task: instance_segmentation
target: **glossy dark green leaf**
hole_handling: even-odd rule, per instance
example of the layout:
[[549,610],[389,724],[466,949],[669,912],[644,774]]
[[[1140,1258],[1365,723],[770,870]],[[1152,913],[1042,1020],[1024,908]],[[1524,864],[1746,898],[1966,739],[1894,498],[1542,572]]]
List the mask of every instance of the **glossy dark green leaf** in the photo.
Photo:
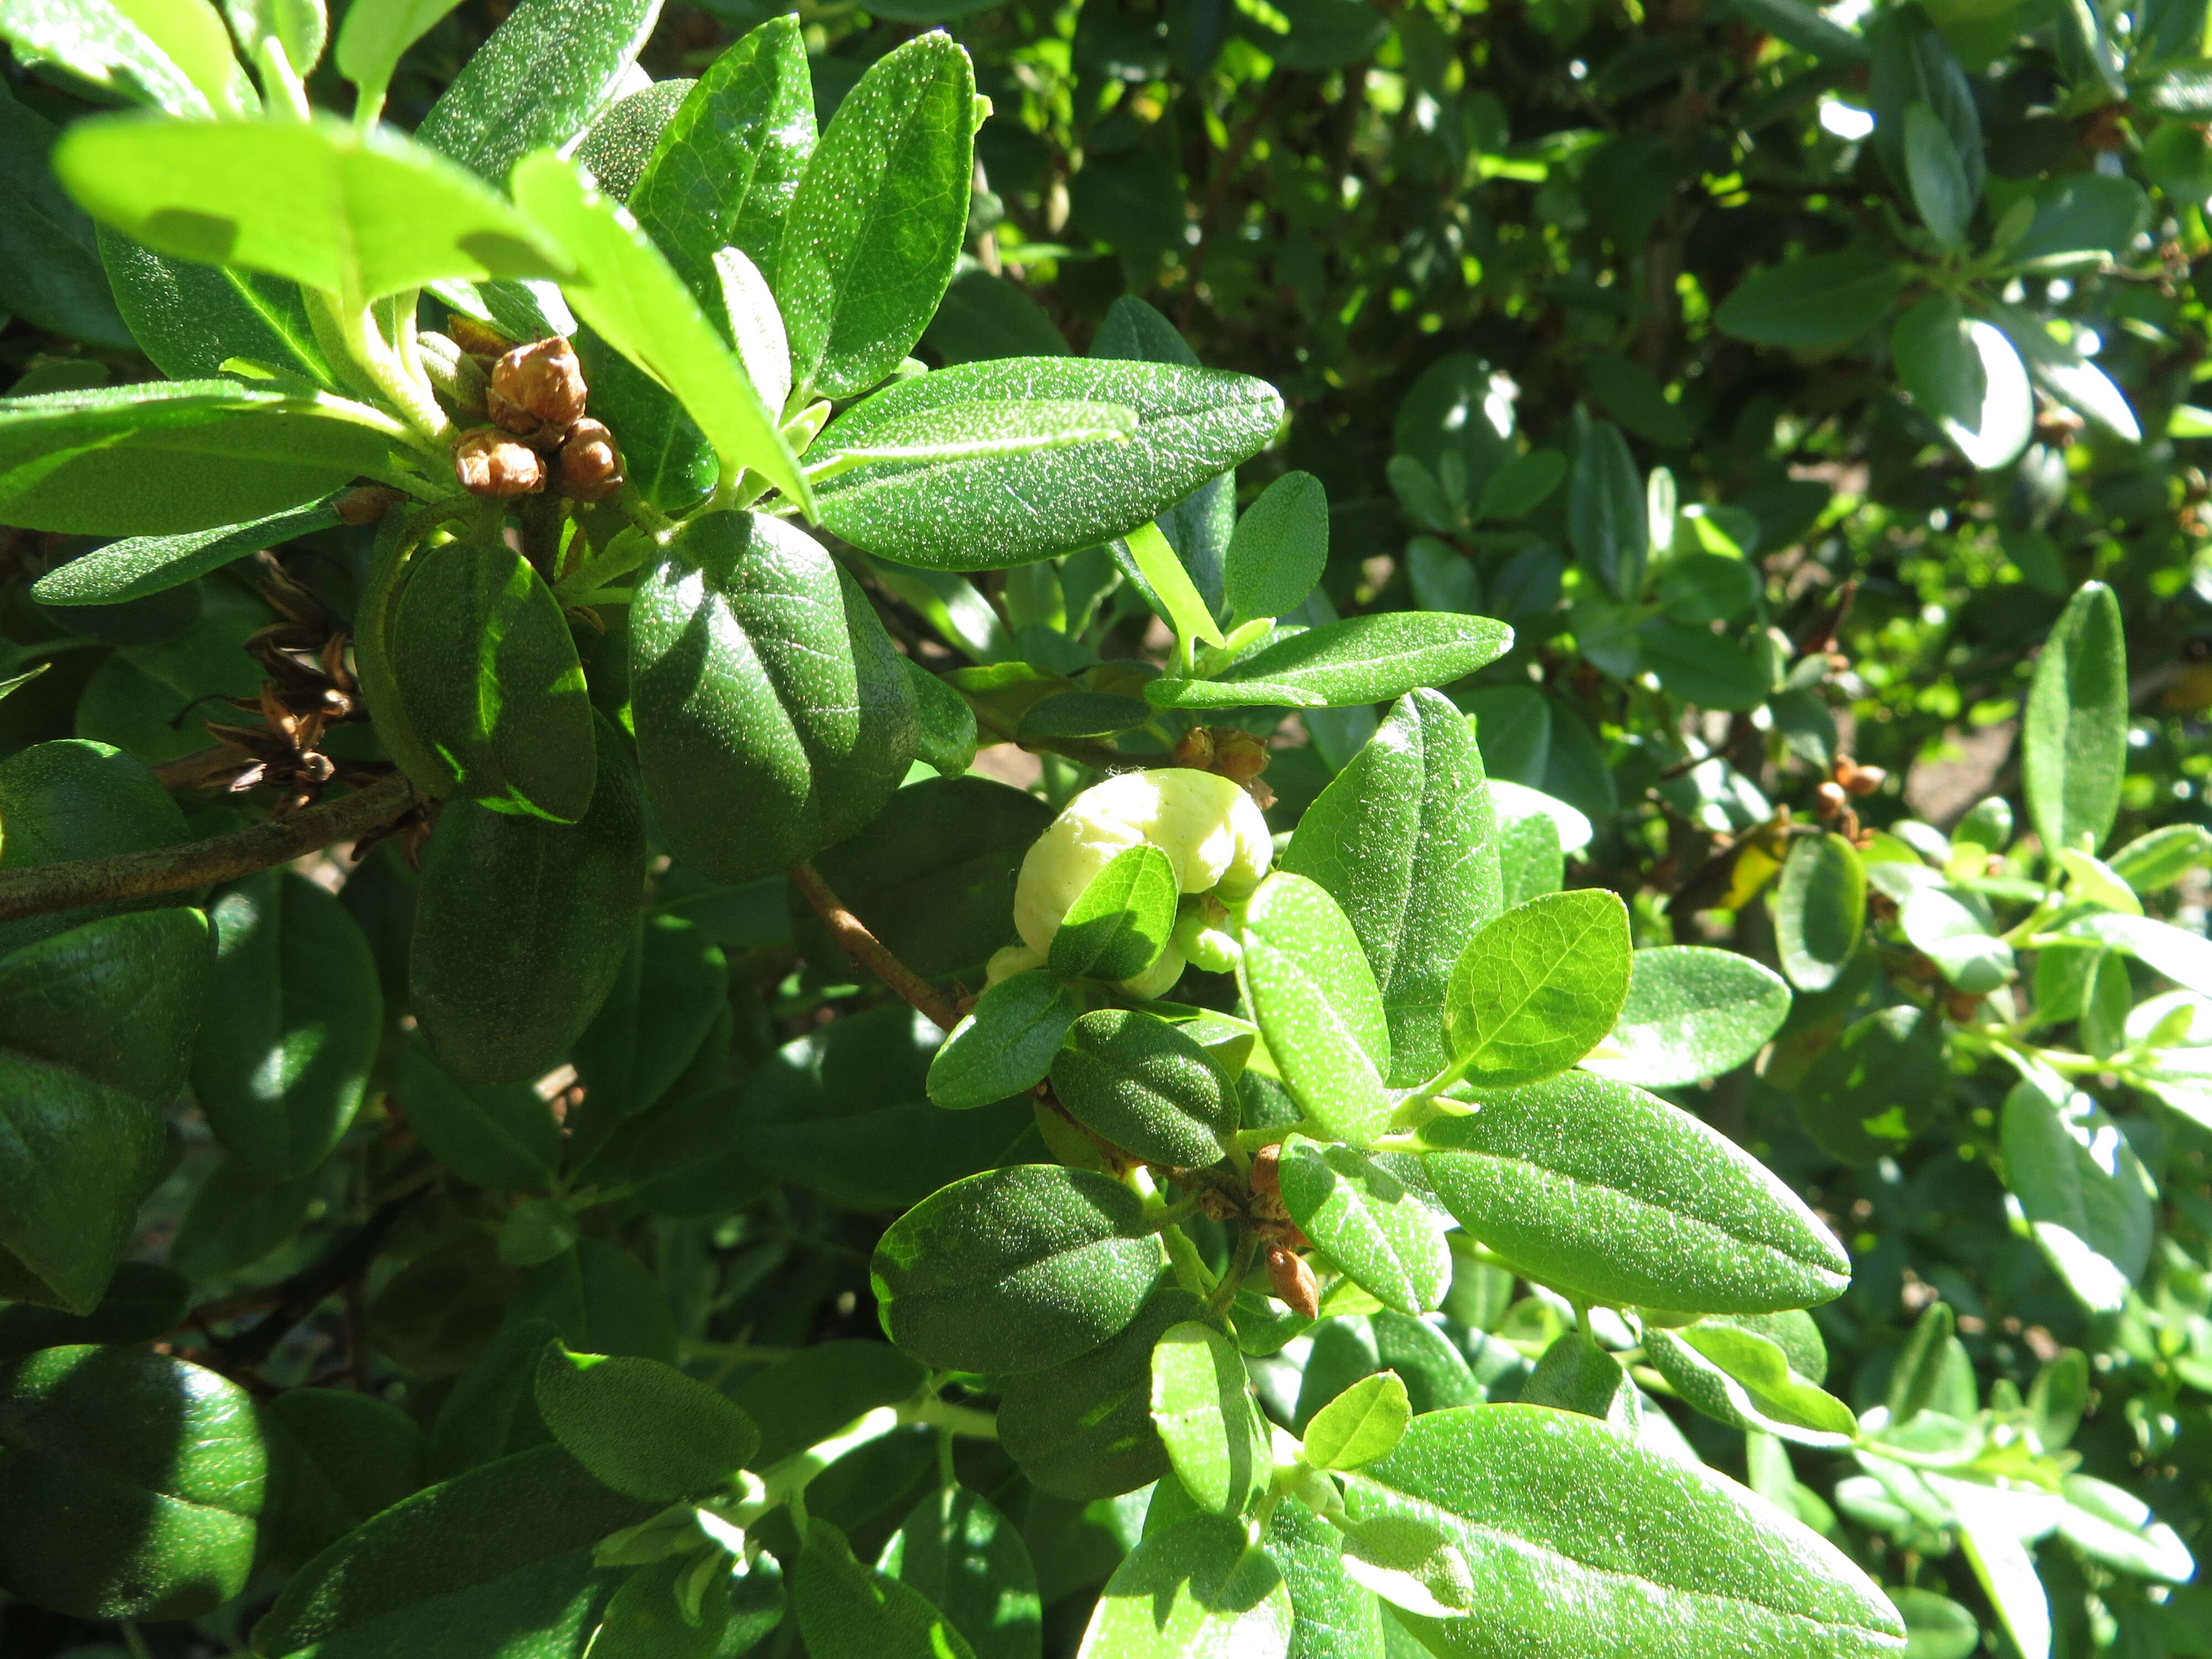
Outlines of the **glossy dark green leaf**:
[[607,1534],[648,1518],[660,1506],[623,1496],[600,1485],[560,1446],[546,1445],[493,1462],[417,1492],[342,1538],[296,1573],[252,1633],[254,1652],[273,1659],[362,1630],[364,1642],[375,1623],[459,1601],[469,1593],[595,1544]]
[[979,1659],[1038,1659],[1042,1652],[1041,1613],[1035,1570],[1019,1531],[981,1496],[957,1485],[942,1488],[921,1500],[887,1544],[878,1565],[882,1572],[915,1589],[938,1607]]
[[2022,741],[2022,766],[2030,817],[2047,850],[2097,848],[2108,835],[2118,808],[2122,776],[2125,769],[2129,710],[2126,655],[2118,605],[2109,587],[2091,582],[2076,592],[2045,644],[2029,693]]
[[928,1095],[939,1107],[959,1110],[987,1106],[1024,1092],[1049,1073],[1064,1038],[1081,1012],[1081,999],[1073,988],[1047,971],[1029,969],[989,988],[949,1035],[929,1066]]
[[1324,889],[1302,876],[1279,872],[1263,883],[1247,907],[1238,973],[1244,992],[1284,1085],[1304,1112],[1341,1139],[1364,1145],[1385,1132],[1392,1107],[1381,1079],[1390,1057],[1389,1027],[1380,995],[1352,926]]
[[1425,1201],[1395,1175],[1350,1146],[1328,1146],[1294,1134],[1285,1143],[1279,1166],[1282,1197],[1291,1218],[1341,1272],[1388,1307],[1414,1316],[1437,1309],[1450,1277],[1450,1258],[1438,1220]]
[[260,1521],[261,1548],[273,1564],[289,1573],[372,1516],[410,1495],[423,1485],[424,1437],[422,1427],[398,1408],[373,1395],[329,1388],[295,1388],[281,1391],[261,1407],[260,1423],[268,1459],[267,1493]]
[[1859,947],[1866,908],[1866,878],[1861,860],[1852,844],[1832,832],[1796,839],[1785,860],[1774,904],[1777,946],[1783,969],[1798,990],[1822,992],[1833,985]]
[[243,270],[206,265],[170,258],[102,225],[98,231],[99,248],[116,301],[140,349],[167,374],[179,380],[216,376],[226,361],[234,357],[266,364],[334,389],[340,384],[316,341],[296,283]]
[[1453,969],[1445,994],[1444,1018],[1454,1069],[1479,1088],[1532,1083],[1563,1070],[1587,1054],[1613,1026],[1624,1004],[1631,976],[1632,951],[1626,906],[1608,890],[1588,889],[1539,897],[1498,916],[1475,934]]
[[576,1353],[550,1346],[538,1364],[534,1395],[540,1415],[556,1439],[604,1485],[638,1499],[665,1503],[708,1493],[727,1484],[751,1461],[760,1444],[760,1432],[744,1412],[718,1392],[671,1366],[649,1358]]
[[649,1109],[675,1085],[728,1007],[730,986],[727,960],[703,927],[676,915],[639,917],[638,933],[612,992],[574,1049],[573,1060],[595,1109],[629,1115]]
[[908,658],[906,667],[915,687],[918,726],[916,757],[948,779],[958,779],[973,766],[979,744],[978,725],[973,709],[950,685]]
[[548,1104],[528,1083],[466,1085],[447,1074],[422,1043],[410,1043],[400,1052],[396,1094],[411,1130],[441,1164],[459,1180],[496,1191],[532,1192],[548,1188],[562,1160],[562,1136]]
[[1380,987],[1390,1033],[1389,1084],[1407,1086],[1434,1074],[1446,1061],[1442,994],[1467,939],[1503,908],[1498,842],[1481,758],[1466,719],[1442,695],[1417,690],[1395,705],[1372,737],[1303,815],[1282,867],[1322,886],[1349,917]]
[[1876,325],[1904,289],[1903,274],[1894,262],[1873,252],[1847,252],[1812,255],[1754,272],[1729,295],[1714,313],[1714,325],[1725,334],[1759,344],[1812,350],[1841,344]]
[[1267,1476],[1269,1462],[1266,1435],[1250,1397],[1250,1384],[1242,1356],[1227,1337],[1204,1323],[1188,1321],[1171,1327],[1156,1342],[1152,1354],[1150,1408],[1155,1429],[1165,1446],[1176,1482],[1200,1509],[1231,1516],[1240,1516]]
[[1033,704],[1023,714],[1017,734],[1018,740],[1027,744],[1039,738],[1106,737],[1139,728],[1153,717],[1152,708],[1139,696],[1075,691],[1050,696]]
[[1868,31],[1872,56],[1869,88],[1876,122],[1873,142],[1892,180],[1910,188],[1906,111],[1915,101],[1925,105],[1948,137],[1969,200],[1979,197],[1986,172],[1981,123],[1969,79],[1942,33],[1924,10],[1899,9],[1882,15]]
[[50,936],[0,957],[0,1050],[25,1063],[64,1070],[160,1108],[168,1105],[183,1084],[194,1030],[201,1019],[212,964],[207,919],[197,911],[174,908],[108,916]]
[[[15,870],[35,865],[141,851],[181,842],[190,837],[183,812],[143,764],[109,745],[81,738],[36,743],[0,761],[0,869]],[[143,908],[143,902],[89,906],[0,923],[0,951],[11,951],[117,910]]]
[[1780,977],[1746,955],[1701,946],[1662,946],[1634,951],[1626,999],[1603,1046],[1583,1062],[1592,1072],[1649,1088],[1676,1087],[1723,1075],[1751,1060],[1780,1028],[1790,1009],[1790,989]]
[[966,571],[1017,565],[1110,541],[1152,521],[1202,483],[1258,452],[1280,420],[1281,400],[1271,386],[1243,375],[1157,363],[1030,357],[968,363],[902,380],[866,399],[832,422],[817,442],[824,452],[869,449],[879,431],[898,431],[939,411],[952,421],[962,406],[1036,400],[1108,404],[1134,411],[1139,423],[1129,438],[1017,455],[866,464],[826,481],[818,493],[822,526],[870,553],[924,568]]
[[1238,1099],[1227,1077],[1203,1048],[1170,1023],[1141,1011],[1108,1009],[1084,1015],[1074,1023],[1050,1067],[1054,1095],[1075,1119],[1142,1162],[1177,1168],[1205,1168],[1224,1157],[1222,1137],[1237,1125]]
[[1753,646],[1666,617],[1650,620],[1636,630],[1636,644],[1643,662],[1670,696],[1701,708],[1748,711],[1764,703],[1773,687],[1771,676]]
[[1016,283],[963,260],[923,337],[923,343],[936,352],[946,365],[996,358],[1066,354],[1068,344],[1052,319]]
[[1086,976],[1111,981],[1133,980],[1158,959],[1175,924],[1180,892],[1176,868],[1165,853],[1148,842],[1139,842],[1116,853],[1073,899],[1052,939],[1047,959],[1054,974],[1068,977]]
[[2118,1312],[2149,1261],[2154,1233],[2158,1187],[2117,1123],[2091,1097],[2078,1092],[2054,1102],[2035,1083],[2022,1081],[2005,1098],[2002,1123],[2004,1178],[2036,1243],[2070,1290],[2093,1310]]
[[620,98],[596,117],[574,152],[575,159],[606,195],[626,204],[654,151],[659,138],[696,82],[687,78],[654,82]]
[[559,603],[528,561],[504,544],[456,540],[414,558],[392,621],[389,649],[408,721],[445,764],[444,777],[417,780],[424,787],[447,790],[497,810],[574,823],[592,800],[595,771],[592,708],[576,648]]
[[645,42],[659,12],[659,0],[521,0],[463,67],[416,129],[419,142],[453,158],[495,185],[504,185],[514,161],[532,149],[562,147],[580,132],[611,100]]
[[751,1466],[764,1469],[829,1437],[871,1409],[910,1401],[924,1389],[928,1380],[925,1368],[897,1349],[881,1340],[844,1340],[805,1346],[748,1377],[732,1391],[732,1398],[761,1428],[760,1443]]
[[10,307],[35,325],[110,349],[129,349],[133,341],[111,296],[90,222],[67,197],[52,177],[46,159],[58,132],[52,124],[9,94],[0,96],[0,290],[9,294]]
[[299,1180],[268,1184],[241,1163],[228,1157],[202,1180],[179,1223],[167,1256],[177,1270],[203,1282],[228,1276],[262,1260],[296,1235],[325,1184],[328,1166]]
[[1402,1632],[1386,1636],[1382,1604],[1371,1592],[1349,1577],[1343,1567],[1342,1534],[1298,1502],[1276,1504],[1262,1538],[1262,1547],[1284,1578],[1294,1612],[1290,1659],[1384,1659],[1392,1641],[1402,1641]]
[[1578,561],[1595,573],[1615,599],[1632,603],[1642,593],[1650,548],[1650,530],[1644,485],[1620,431],[1609,422],[1597,422],[1583,428],[1569,489],[1569,538]]
[[1157,707],[1200,709],[1263,704],[1306,708],[1346,707],[1394,700],[1419,687],[1442,686],[1455,682],[1505,653],[1512,643],[1513,629],[1490,618],[1444,613],[1396,611],[1352,617],[1286,635],[1206,679],[1158,678],[1146,682],[1146,697]]
[[973,1650],[946,1615],[920,1591],[855,1559],[845,1534],[830,1522],[817,1518],[808,1521],[793,1580],[793,1607],[810,1654],[823,1659],[976,1659]]
[[1825,1152],[1848,1163],[1863,1164],[1899,1151],[1932,1119],[1946,1068],[1940,1019],[1908,1005],[1885,1009],[1853,1022],[1817,1057],[1799,1086],[1794,1103],[1800,1121]]
[[535,1382],[540,1359],[559,1334],[551,1322],[534,1317],[509,1317],[488,1345],[451,1383],[432,1422],[424,1468],[428,1480],[441,1482],[471,1469],[550,1443],[551,1438],[535,1403]]
[[1422,1162],[1438,1195],[1468,1231],[1534,1277],[1589,1301],[1718,1312],[1763,1312],[1809,1305],[1836,1297],[1850,1281],[1850,1260],[1831,1233],[1784,1184],[1735,1144],[1686,1113],[1633,1086],[1577,1073],[1547,1082],[1486,1094],[1474,1114],[1431,1123],[1423,1134],[1438,1150]]
[[1010,1377],[1004,1385],[998,1419],[1001,1444],[1030,1480],[1045,1492],[1064,1498],[1085,1501],[1136,1490],[1169,1472],[1168,1456],[1150,1415],[1151,1359],[1155,1345],[1164,1330],[1203,1313],[1200,1298],[1177,1287],[1164,1286],[1153,1291],[1126,1328],[1103,1346],[1061,1364]]
[[878,1242],[870,1272],[884,1328],[902,1347],[929,1365],[991,1372],[1035,1370],[1073,1358],[1109,1340],[1129,1323],[1150,1291],[1164,1259],[1157,1238],[1146,1231],[1140,1200],[1126,1186],[1087,1171],[1034,1164],[977,1175],[943,1189],[899,1218]]
[[464,1079],[483,1082],[529,1082],[558,1064],[598,1011],[620,970],[644,878],[646,857],[641,799],[625,736],[602,720],[597,728],[597,781],[589,810],[574,826],[497,811],[464,799],[447,804],[427,851],[410,965],[413,1009],[441,1064]]
[[543,1319],[556,1326],[565,1345],[577,1351],[674,1364],[678,1340],[665,1286],[629,1251],[602,1237],[580,1237],[568,1251],[523,1273],[508,1313],[510,1320]]
[[0,1358],[11,1359],[42,1348],[88,1344],[137,1344],[161,1338],[184,1323],[192,1302],[192,1283],[176,1269],[143,1261],[125,1261],[118,1267],[96,1308],[81,1315],[21,1301],[0,1310]]
[[1224,579],[1224,603],[1231,618],[1238,621],[1285,615],[1302,603],[1319,579],[1328,554],[1328,510],[1326,489],[1312,474],[1293,471],[1274,480],[1239,518],[1227,550]]
[[259,550],[335,526],[339,520],[325,503],[274,514],[252,523],[171,537],[141,537],[110,543],[51,571],[33,585],[33,596],[42,605],[62,606],[118,605],[172,589]]
[[243,1589],[253,1560],[256,1517],[262,1506],[266,1458],[251,1397],[224,1376],[174,1358],[131,1347],[79,1346],[49,1348],[0,1366],[0,1585],[40,1605],[83,1619],[186,1619],[209,1612]]
[[853,397],[888,377],[921,335],[951,280],[967,222],[972,154],[974,76],[965,51],[942,32],[909,40],[871,65],[839,106],[809,157],[787,215],[774,283],[790,336],[794,383],[830,398]]
[[1832,1546],[1715,1472],[1665,1459],[1589,1418],[1529,1406],[1482,1406],[1417,1418],[1391,1454],[1345,1476],[1349,1515],[1363,1525],[1381,1520],[1430,1525],[1460,1552],[1466,1567],[1464,1616],[1443,1620],[1395,1611],[1433,1652],[1487,1656],[1541,1648],[1703,1658],[1717,1654],[1818,1656],[1824,1659],[1901,1653],[1903,1623],[1875,1584]]
[[194,1094],[216,1134],[236,1157],[271,1182],[304,1176],[323,1162],[362,1103],[383,1027],[382,1001],[374,960],[358,927],[335,897],[303,876],[270,870],[222,889],[209,907],[216,955],[210,1000],[193,1055]]
[[661,563],[641,577],[631,610],[632,701],[644,778],[659,829],[684,861],[719,880],[740,881],[799,862],[866,825],[900,786],[918,742],[914,690],[900,658],[857,585],[810,537],[775,519],[719,512],[692,521]]
[[1292,1607],[1279,1571],[1249,1539],[1244,1526],[1224,1515],[1200,1515],[1143,1540],[1115,1571],[1101,1594],[1078,1652],[1078,1659],[1180,1659],[1188,1654],[1234,1655],[1239,1659],[1285,1659],[1291,1638]]

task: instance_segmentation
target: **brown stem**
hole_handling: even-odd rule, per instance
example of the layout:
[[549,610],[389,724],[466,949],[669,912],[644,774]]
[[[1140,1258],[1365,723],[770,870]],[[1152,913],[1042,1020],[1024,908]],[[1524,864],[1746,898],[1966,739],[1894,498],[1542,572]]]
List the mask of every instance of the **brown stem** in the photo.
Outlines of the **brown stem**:
[[210,840],[147,851],[42,865],[0,872],[0,921],[174,892],[237,878],[284,863],[335,842],[354,840],[390,823],[416,805],[420,799],[408,778],[398,772],[362,790]]
[[811,863],[801,862],[790,869],[790,878],[828,928],[844,954],[855,966],[869,971],[948,1033],[960,1019],[951,1001],[904,964],[842,901]]

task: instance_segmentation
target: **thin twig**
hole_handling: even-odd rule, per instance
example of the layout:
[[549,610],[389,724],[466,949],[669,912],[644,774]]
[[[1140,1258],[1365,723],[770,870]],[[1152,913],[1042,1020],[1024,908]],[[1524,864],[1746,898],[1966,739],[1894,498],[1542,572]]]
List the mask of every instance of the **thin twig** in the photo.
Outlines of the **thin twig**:
[[904,964],[842,901],[811,863],[801,862],[790,869],[792,881],[829,929],[843,953],[855,966],[870,972],[948,1033],[958,1022],[959,1016],[951,1001]]
[[355,840],[392,823],[417,805],[420,799],[406,777],[397,772],[363,790],[208,841],[108,857],[56,862],[0,873],[0,920],[10,920],[94,904],[128,901],[236,878],[295,859],[336,842]]
[[281,1341],[331,1296],[353,1284],[366,1269],[407,1209],[428,1187],[427,1182],[381,1204],[359,1230],[340,1242],[324,1256],[283,1283],[275,1310],[233,1340],[217,1340],[218,1351],[226,1363],[234,1365],[258,1365]]

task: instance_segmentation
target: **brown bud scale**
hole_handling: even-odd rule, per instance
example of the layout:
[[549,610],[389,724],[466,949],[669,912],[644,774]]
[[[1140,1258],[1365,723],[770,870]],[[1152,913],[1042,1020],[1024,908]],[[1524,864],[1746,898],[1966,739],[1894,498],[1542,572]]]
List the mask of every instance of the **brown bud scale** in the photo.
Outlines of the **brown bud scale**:
[[584,416],[587,391],[575,352],[566,337],[556,337],[516,347],[499,358],[492,368],[487,404],[495,422],[509,431],[526,436],[544,427],[564,429]]
[[1264,1260],[1273,1294],[1296,1312],[1309,1319],[1319,1317],[1319,1285],[1311,1268],[1304,1259],[1279,1243],[1268,1246]]
[[611,430],[596,420],[583,417],[569,428],[557,455],[561,493],[578,500],[594,502],[614,494],[624,482],[621,459]]
[[455,474],[461,486],[477,496],[504,500],[540,491],[545,483],[545,467],[542,458],[529,447],[493,428],[476,428],[462,434],[455,447]]

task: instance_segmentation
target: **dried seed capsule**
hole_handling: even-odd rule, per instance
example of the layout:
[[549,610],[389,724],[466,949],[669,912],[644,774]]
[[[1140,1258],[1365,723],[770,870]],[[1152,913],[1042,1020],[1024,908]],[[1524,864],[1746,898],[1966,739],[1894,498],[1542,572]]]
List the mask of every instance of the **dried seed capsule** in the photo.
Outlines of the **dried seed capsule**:
[[544,427],[565,428],[584,416],[587,392],[577,355],[566,337],[556,337],[517,347],[501,356],[492,368],[487,403],[494,420],[508,430],[526,436]]
[[1266,1265],[1273,1294],[1293,1310],[1308,1319],[1317,1318],[1319,1312],[1319,1291],[1316,1278],[1305,1261],[1281,1244],[1271,1244],[1266,1251]]
[[473,495],[501,500],[538,492],[545,485],[545,464],[535,450],[493,428],[480,428],[464,434],[455,446],[455,474],[461,485]]
[[599,421],[580,418],[569,428],[558,453],[561,492],[573,498],[588,501],[600,501],[617,490],[624,481],[620,459],[611,431]]

